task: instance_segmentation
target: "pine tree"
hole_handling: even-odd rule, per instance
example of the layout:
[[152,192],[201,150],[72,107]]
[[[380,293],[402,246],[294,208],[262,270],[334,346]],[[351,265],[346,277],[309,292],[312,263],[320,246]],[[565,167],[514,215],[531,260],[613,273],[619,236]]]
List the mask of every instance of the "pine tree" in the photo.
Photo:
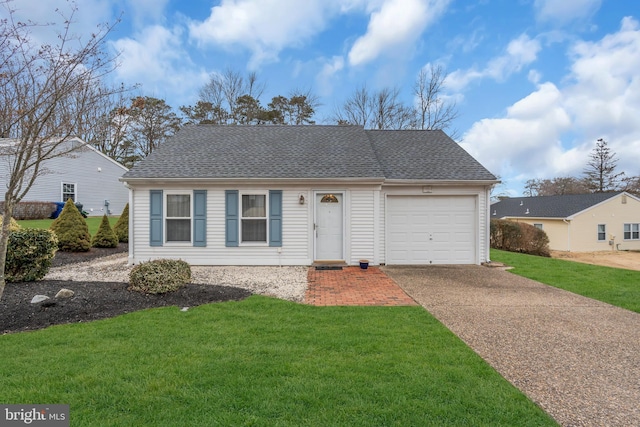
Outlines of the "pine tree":
[[113,229],[119,240],[119,242],[126,243],[128,242],[129,228],[129,204],[127,203]]
[[105,214],[102,219],[101,223],[98,230],[92,240],[92,247],[105,248],[114,248],[118,246],[118,238],[113,230],[110,225],[107,215]]
[[61,213],[53,222],[50,227],[56,234],[58,238],[58,247],[60,251],[75,252],[85,252],[89,250],[91,246],[91,236],[88,229],[87,223],[78,209],[75,205],[72,199],[68,199]]
[[617,190],[624,175],[624,172],[616,173],[617,162],[618,160],[615,155],[607,145],[607,142],[602,139],[598,139],[596,146],[591,153],[589,162],[583,172],[585,184],[593,192],[598,193]]

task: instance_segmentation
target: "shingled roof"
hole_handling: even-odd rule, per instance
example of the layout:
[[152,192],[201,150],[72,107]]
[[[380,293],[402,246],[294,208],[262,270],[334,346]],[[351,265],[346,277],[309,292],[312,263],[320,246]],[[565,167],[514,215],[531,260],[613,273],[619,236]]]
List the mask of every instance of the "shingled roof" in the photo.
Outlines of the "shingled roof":
[[445,134],[440,131],[368,131],[359,126],[237,126],[191,125],[186,126],[123,176],[122,181],[141,179],[320,179],[343,178],[382,180],[386,179],[445,180],[478,180],[495,181],[495,177]]
[[620,194],[620,192],[611,192],[607,193],[601,193],[529,197],[509,198],[503,200],[492,204],[490,209],[492,218],[518,217],[547,218],[567,218],[605,201]]

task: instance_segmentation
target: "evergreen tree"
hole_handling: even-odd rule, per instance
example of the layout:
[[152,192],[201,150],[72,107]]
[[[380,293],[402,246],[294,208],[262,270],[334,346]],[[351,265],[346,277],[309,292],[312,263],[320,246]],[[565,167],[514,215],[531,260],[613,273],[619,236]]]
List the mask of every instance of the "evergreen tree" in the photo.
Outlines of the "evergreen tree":
[[119,242],[128,243],[129,227],[129,205],[128,202],[118,220],[114,226],[113,230],[118,238]]
[[85,252],[89,250],[91,246],[91,238],[86,221],[74,203],[72,199],[68,199],[61,213],[51,224],[50,229],[55,232],[58,239],[58,247],[60,251],[75,252]]
[[613,191],[618,189],[624,176],[624,172],[616,173],[617,160],[615,153],[607,146],[607,141],[598,138],[596,146],[592,151],[589,162],[583,172],[585,183],[589,190],[596,193],[602,192]]
[[105,214],[102,219],[101,223],[98,230],[92,240],[92,247],[105,248],[113,248],[117,247],[119,242],[118,238],[113,230],[110,225],[107,215]]

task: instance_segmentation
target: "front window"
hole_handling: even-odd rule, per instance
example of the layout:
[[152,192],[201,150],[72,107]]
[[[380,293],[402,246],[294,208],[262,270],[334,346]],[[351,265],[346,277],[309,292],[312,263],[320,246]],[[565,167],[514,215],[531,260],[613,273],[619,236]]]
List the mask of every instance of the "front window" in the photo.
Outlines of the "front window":
[[535,228],[539,228],[537,229],[543,230],[543,224],[541,223],[535,223],[533,225]]
[[605,241],[606,239],[606,225],[604,224],[598,224],[597,229],[597,237],[598,241]]
[[628,224],[624,224],[624,240],[640,240],[640,224],[638,223],[632,223]]
[[62,183],[62,201],[65,202],[69,199],[71,199],[74,203],[76,200],[76,188],[75,184],[71,183]]
[[262,194],[242,194],[241,219],[241,242],[256,242],[267,243],[267,216],[266,195]]
[[167,194],[166,199],[166,242],[191,242],[191,194]]

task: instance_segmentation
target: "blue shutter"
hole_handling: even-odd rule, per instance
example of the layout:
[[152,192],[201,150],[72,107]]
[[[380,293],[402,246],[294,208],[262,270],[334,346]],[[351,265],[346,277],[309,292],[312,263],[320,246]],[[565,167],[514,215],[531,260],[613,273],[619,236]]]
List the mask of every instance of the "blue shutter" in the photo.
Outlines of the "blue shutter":
[[225,190],[225,219],[226,231],[225,246],[230,247],[235,247],[239,246],[239,196],[237,190]]
[[163,246],[163,190],[150,190],[150,246]]
[[193,213],[193,246],[200,247],[206,247],[206,229],[207,211],[206,207],[207,199],[207,190],[193,190],[193,197],[194,202]]
[[269,246],[274,247],[282,247],[282,190],[270,190],[269,193]]

